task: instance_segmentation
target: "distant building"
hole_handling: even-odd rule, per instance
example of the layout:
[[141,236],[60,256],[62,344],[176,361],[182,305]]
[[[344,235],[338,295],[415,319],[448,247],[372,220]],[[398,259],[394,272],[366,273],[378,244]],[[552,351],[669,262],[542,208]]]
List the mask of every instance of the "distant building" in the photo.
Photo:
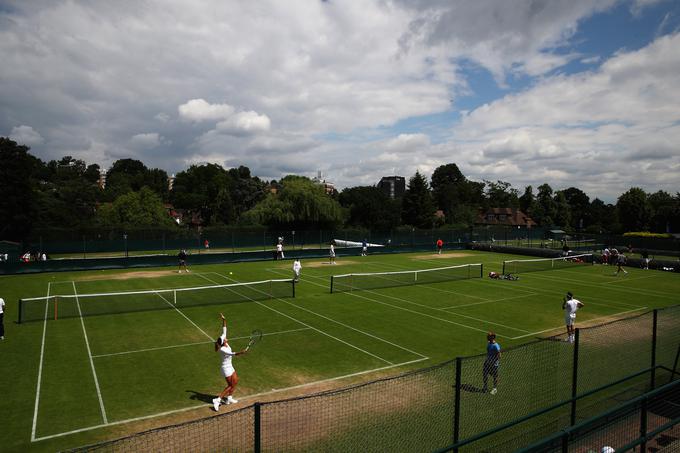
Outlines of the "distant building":
[[476,225],[489,225],[512,226],[519,226],[529,228],[531,228],[537,225],[535,221],[519,209],[511,208],[490,208],[480,212],[475,222]]
[[100,189],[104,190],[106,186],[107,170],[104,168],[100,169],[100,170],[98,182]]
[[326,194],[331,194],[335,192],[335,189],[334,184],[322,178],[322,172],[318,170],[318,173],[316,177],[312,178],[312,181],[324,187]]
[[404,177],[398,176],[388,176],[386,177],[382,177],[378,184],[378,188],[382,190],[386,195],[393,199],[402,197],[405,192],[406,188],[406,182]]

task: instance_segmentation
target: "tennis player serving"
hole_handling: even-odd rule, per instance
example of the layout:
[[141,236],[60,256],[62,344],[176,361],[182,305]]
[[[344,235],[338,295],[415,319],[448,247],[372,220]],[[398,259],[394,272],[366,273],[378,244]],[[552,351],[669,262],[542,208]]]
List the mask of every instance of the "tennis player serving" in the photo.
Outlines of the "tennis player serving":
[[219,407],[222,402],[222,399],[226,397],[226,404],[234,404],[238,402],[232,395],[238,383],[238,376],[232,364],[232,357],[247,353],[247,349],[237,352],[233,352],[227,341],[227,326],[225,317],[220,312],[220,317],[222,321],[222,335],[215,340],[215,351],[220,353],[222,359],[221,368],[221,372],[225,379],[227,384],[223,391],[217,397],[212,400],[214,410],[219,412]]

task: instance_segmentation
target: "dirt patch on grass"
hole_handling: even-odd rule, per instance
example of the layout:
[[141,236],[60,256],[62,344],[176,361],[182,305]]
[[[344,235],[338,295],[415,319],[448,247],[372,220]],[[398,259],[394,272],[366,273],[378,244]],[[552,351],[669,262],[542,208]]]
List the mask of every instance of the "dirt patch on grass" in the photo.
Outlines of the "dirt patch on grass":
[[440,255],[434,252],[430,254],[418,255],[412,258],[415,260],[432,259],[442,259],[461,258],[473,256],[473,254],[468,253],[464,252],[460,252],[444,253]]
[[166,271],[143,271],[120,273],[112,274],[94,275],[84,276],[77,279],[74,281],[85,281],[108,280],[120,280],[139,279],[163,277],[176,274],[176,271],[164,270]]

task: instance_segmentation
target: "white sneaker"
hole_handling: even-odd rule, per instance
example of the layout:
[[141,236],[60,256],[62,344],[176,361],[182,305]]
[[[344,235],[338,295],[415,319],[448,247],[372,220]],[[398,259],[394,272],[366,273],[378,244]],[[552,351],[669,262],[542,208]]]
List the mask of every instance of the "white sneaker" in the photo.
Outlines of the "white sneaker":
[[213,405],[213,407],[215,411],[219,411],[220,402],[220,398],[219,397],[212,399]]
[[227,398],[227,402],[230,404],[234,404],[238,403],[238,400],[234,399],[232,396],[228,396]]
[[493,388],[490,393],[491,395],[495,395],[497,392],[497,388]]

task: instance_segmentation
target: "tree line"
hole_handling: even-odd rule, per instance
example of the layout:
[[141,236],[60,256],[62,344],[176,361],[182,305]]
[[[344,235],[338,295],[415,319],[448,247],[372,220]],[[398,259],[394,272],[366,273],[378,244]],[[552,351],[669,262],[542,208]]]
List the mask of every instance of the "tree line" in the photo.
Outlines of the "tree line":
[[[100,228],[105,229],[180,228],[216,226],[263,227],[281,229],[332,229],[346,227],[383,231],[400,228],[468,228],[474,225],[483,210],[494,207],[521,209],[540,226],[595,233],[619,233],[629,231],[649,231],[661,233],[680,229],[680,192],[673,195],[663,191],[648,193],[640,188],[632,187],[618,197],[616,204],[608,204],[597,198],[593,199],[576,187],[554,191],[547,182],[535,188],[528,186],[521,192],[504,181],[473,181],[466,178],[454,162],[436,168],[430,180],[417,171],[410,179],[403,197],[392,199],[376,186],[357,186],[327,193],[323,186],[304,176],[289,175],[279,180],[265,181],[252,174],[246,166],[226,169],[216,164],[193,165],[177,174],[170,191],[167,171],[148,167],[136,159],[119,159],[107,170],[105,187],[99,186],[100,167],[69,156],[45,162],[31,154],[29,148],[0,136],[0,239],[23,240],[35,230]],[[184,220],[178,224],[171,214],[180,211]]]

